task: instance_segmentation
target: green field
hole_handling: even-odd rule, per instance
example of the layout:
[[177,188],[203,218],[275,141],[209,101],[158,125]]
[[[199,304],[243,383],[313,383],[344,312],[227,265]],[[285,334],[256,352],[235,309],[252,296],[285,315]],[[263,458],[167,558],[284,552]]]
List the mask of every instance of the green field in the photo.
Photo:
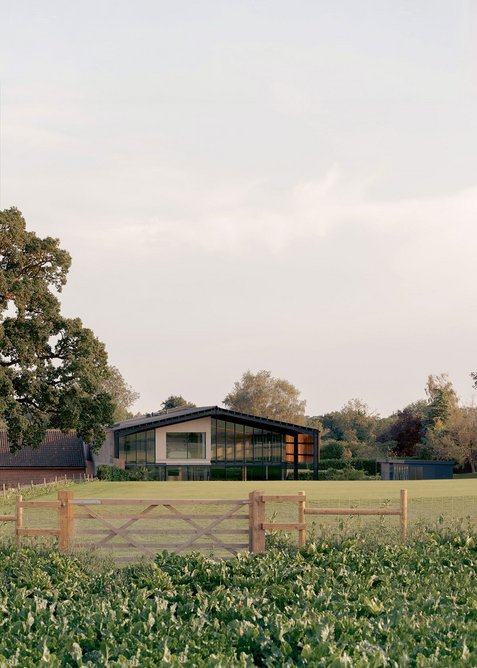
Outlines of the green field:
[[[74,494],[83,498],[133,498],[156,499],[166,498],[175,499],[182,498],[189,499],[200,498],[213,499],[224,498],[239,499],[248,497],[249,492],[258,489],[263,490],[268,494],[292,494],[302,490],[307,493],[307,501],[315,503],[326,503],[337,500],[346,500],[379,501],[385,499],[398,500],[401,487],[408,489],[409,500],[416,499],[439,499],[443,497],[456,499],[477,496],[477,480],[472,478],[450,480],[410,481],[263,481],[242,482],[228,481],[194,482],[115,482],[97,481],[73,486]],[[48,499],[56,498],[56,492],[41,497]]]

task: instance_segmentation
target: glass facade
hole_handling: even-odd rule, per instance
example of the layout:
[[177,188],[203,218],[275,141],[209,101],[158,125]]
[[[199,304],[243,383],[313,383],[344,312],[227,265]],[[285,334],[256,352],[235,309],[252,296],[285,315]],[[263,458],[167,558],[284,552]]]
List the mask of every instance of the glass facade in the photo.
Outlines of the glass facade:
[[166,459],[206,459],[206,432],[166,432]]
[[148,430],[142,432],[130,434],[126,436],[120,436],[119,439],[118,457],[125,460],[126,465],[131,465],[144,466],[148,464],[154,464],[156,460],[155,451],[155,430]]
[[250,464],[257,463],[279,463],[285,461],[285,435],[281,433],[220,420],[212,419],[211,463],[217,463],[221,462],[230,463]]
[[166,466],[166,479],[169,480],[193,481],[210,480],[210,466],[181,465],[176,467],[172,466]]
[[[156,463],[156,431],[152,429],[127,435],[115,435],[115,456],[124,460],[127,468],[144,467],[149,468],[151,480],[205,480],[209,479],[226,480],[275,480],[287,478],[291,473],[297,478],[299,470],[313,466],[314,435],[305,433],[285,433],[269,428],[266,422],[257,420],[257,427],[211,417],[210,466],[207,460],[207,432],[171,431],[164,429],[158,442],[158,456],[161,463]],[[179,428],[193,427],[184,422]]]

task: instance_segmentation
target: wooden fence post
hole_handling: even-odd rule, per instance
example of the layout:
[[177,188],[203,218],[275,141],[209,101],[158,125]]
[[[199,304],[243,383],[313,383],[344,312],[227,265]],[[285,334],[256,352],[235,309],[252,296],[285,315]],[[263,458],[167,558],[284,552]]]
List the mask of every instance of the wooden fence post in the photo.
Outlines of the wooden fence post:
[[60,552],[65,552],[70,549],[74,531],[74,507],[71,502],[73,498],[73,492],[71,491],[62,490],[58,492],[59,510],[59,544],[58,544]]
[[16,536],[16,543],[17,547],[21,547],[21,535],[19,530],[23,528],[23,507],[20,505],[23,500],[22,495],[18,495],[16,499],[16,532],[15,530]]
[[254,491],[249,494],[249,542],[250,552],[257,554],[265,552],[265,531],[263,524],[265,521],[265,503],[262,498],[264,491]]
[[[301,498],[298,502],[298,523],[304,525],[305,521],[306,493],[303,491],[299,491],[297,495]],[[299,547],[304,547],[306,540],[306,527],[298,529],[298,541]]]
[[401,539],[403,543],[407,540],[408,518],[408,504],[407,489],[400,489],[400,515],[401,535]]

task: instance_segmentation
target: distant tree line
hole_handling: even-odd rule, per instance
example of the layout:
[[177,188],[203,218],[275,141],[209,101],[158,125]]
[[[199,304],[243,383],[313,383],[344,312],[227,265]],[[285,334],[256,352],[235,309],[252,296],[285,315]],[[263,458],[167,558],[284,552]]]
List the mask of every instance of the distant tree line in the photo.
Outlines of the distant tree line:
[[[426,398],[417,400],[387,417],[381,417],[359,398],[351,399],[339,410],[315,416],[305,416],[306,401],[301,399],[299,390],[287,380],[273,377],[270,371],[264,370],[253,373],[249,370],[243,374],[223,400],[224,405],[231,410],[297,424],[302,424],[320,429],[322,442],[321,459],[350,462],[373,460],[390,456],[447,459],[453,459],[462,467],[466,466],[475,472],[477,453],[477,409],[474,405],[462,406],[447,374],[429,375],[425,389]],[[196,406],[179,395],[171,395],[162,404],[162,409]],[[477,389],[477,371],[470,374]]]
[[[462,466],[468,466],[474,473],[476,469],[477,447],[477,408],[473,405],[462,406],[447,374],[429,375],[425,389],[426,399],[418,400],[397,411],[389,417],[382,418],[370,410],[366,404],[357,398],[349,401],[341,410],[307,418],[307,424],[314,426],[321,426],[323,447],[336,443],[342,455],[352,457],[386,456],[452,459]],[[474,387],[477,387],[477,373],[473,373]]]

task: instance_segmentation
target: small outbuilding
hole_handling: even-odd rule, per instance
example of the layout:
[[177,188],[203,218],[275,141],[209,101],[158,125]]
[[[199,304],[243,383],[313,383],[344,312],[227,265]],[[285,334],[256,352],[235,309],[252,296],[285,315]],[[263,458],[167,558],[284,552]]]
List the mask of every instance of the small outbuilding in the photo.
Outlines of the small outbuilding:
[[46,481],[53,481],[57,478],[80,479],[87,473],[92,473],[92,462],[88,460],[88,448],[74,431],[63,432],[59,430],[48,430],[43,441],[38,448],[24,447],[14,453],[10,452],[11,444],[8,439],[6,430],[0,430],[0,484],[4,484],[9,486],[24,485],[32,482],[36,484]]
[[388,459],[380,462],[381,468],[381,478],[384,480],[419,480],[442,479],[452,479],[453,475],[454,461],[424,460],[410,459]]

